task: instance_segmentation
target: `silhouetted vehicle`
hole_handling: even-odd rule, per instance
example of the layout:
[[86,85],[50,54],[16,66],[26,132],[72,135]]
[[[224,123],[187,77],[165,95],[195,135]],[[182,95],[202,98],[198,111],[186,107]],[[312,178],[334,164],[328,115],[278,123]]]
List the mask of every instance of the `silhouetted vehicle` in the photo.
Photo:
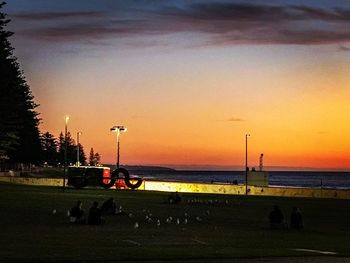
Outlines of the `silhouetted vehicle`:
[[101,186],[106,189],[110,188],[115,184],[117,180],[124,179],[126,186],[132,189],[135,189],[141,186],[143,180],[140,178],[130,178],[129,172],[123,168],[119,168],[111,172],[109,167],[95,166],[69,166],[68,169],[68,184],[76,188],[82,188],[86,186]]

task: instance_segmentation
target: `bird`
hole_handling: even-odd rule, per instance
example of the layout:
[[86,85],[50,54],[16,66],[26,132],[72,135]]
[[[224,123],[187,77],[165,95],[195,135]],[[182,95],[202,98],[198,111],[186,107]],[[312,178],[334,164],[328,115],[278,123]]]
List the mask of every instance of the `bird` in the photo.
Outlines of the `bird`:
[[156,225],[159,227],[161,224],[160,220],[158,218],[157,221]]
[[184,220],[184,224],[187,224],[188,223],[188,219],[186,217]]
[[55,210],[57,209],[53,209],[52,213],[53,215],[56,214],[57,211]]
[[196,219],[199,223],[200,222],[203,220],[198,216],[197,215]]
[[130,213],[128,215],[130,218],[134,216],[132,215],[134,214]]
[[178,217],[176,220],[176,224],[179,225],[180,223],[180,219]]
[[135,222],[134,226],[134,230],[135,229],[139,228],[139,226],[138,222]]

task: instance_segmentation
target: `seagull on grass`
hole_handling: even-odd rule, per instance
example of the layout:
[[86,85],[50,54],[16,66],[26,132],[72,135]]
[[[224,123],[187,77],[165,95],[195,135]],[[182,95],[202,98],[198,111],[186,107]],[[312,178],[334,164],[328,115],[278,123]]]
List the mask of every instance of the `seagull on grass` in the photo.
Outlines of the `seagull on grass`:
[[203,219],[198,216],[196,218],[196,220],[199,222],[203,221],[201,220]]

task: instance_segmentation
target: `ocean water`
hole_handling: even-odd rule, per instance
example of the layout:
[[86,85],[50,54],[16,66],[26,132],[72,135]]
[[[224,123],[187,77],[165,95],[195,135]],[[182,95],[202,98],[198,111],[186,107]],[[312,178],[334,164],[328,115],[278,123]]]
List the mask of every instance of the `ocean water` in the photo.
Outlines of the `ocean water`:
[[[271,171],[269,174],[269,186],[276,186],[299,187],[334,188],[350,189],[350,172],[336,172],[292,171]],[[232,183],[245,184],[245,175],[244,171],[182,171],[178,170],[176,171],[149,171],[134,173],[136,175],[148,180],[175,181],[181,182],[228,183]]]

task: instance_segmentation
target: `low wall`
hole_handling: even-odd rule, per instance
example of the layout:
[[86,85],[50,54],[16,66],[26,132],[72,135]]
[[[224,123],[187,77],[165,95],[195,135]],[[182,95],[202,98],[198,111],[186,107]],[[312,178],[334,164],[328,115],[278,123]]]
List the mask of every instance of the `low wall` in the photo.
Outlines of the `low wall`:
[[[243,185],[210,184],[198,183],[169,182],[157,181],[145,181],[144,190],[162,191],[171,192],[176,192],[174,191],[182,192],[199,193],[222,194],[245,195],[245,186]],[[294,188],[272,187],[266,187],[248,186],[248,195],[261,196],[273,196],[296,197],[325,198],[350,199],[350,190],[332,189],[303,188]]]
[[[220,194],[241,195],[245,195],[245,185],[215,184],[196,183],[176,182],[154,181],[144,181],[138,190],[140,190],[174,192],[176,191],[186,193],[197,193]],[[261,196],[272,196],[295,197],[325,198],[350,199],[350,190],[332,189],[306,188],[294,188],[272,187],[266,187],[248,186],[248,195]],[[45,178],[10,177],[4,177],[0,177],[0,182],[5,182],[19,184],[45,186],[63,186],[63,179]]]
[[245,194],[245,185],[230,185],[216,184],[196,183],[176,182],[154,181],[145,181],[144,190],[160,191],[173,192],[177,191],[180,192],[203,193],[220,194],[225,194],[240,195]]
[[31,185],[46,186],[63,186],[63,179],[49,178],[40,178],[22,177],[0,177],[0,182],[5,182],[17,184]]

